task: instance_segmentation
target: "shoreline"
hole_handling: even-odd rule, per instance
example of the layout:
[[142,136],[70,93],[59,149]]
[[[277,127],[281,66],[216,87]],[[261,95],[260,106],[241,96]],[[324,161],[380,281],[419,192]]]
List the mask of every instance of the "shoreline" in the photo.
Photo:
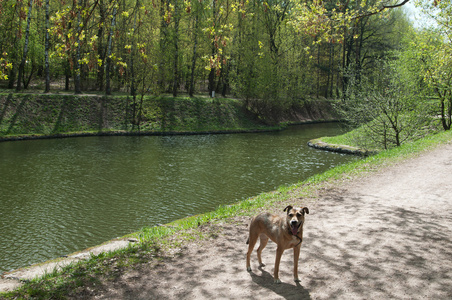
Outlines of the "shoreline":
[[320,139],[316,139],[310,140],[307,144],[308,146],[317,149],[327,151],[340,153],[354,155],[367,157],[368,156],[374,155],[378,153],[377,151],[371,151],[359,148],[346,145],[331,144],[324,142],[319,138]]
[[123,96],[73,95],[11,94],[0,94],[0,141],[11,141],[96,136],[151,136],[174,135],[193,135],[266,132],[282,130],[290,124],[306,124],[325,121],[337,121],[338,117],[329,99],[323,99],[301,100],[295,103],[295,107],[280,112],[274,116],[261,115],[246,108],[242,100],[230,98],[220,98],[213,100],[200,97],[189,98],[185,97],[148,96],[143,99],[141,114],[137,116],[129,99]]
[[285,130],[288,126],[307,125],[311,124],[334,123],[341,121],[333,119],[331,120],[309,120],[297,122],[292,122],[275,126],[270,126],[267,128],[243,129],[236,129],[212,130],[204,131],[130,131],[122,130],[100,131],[95,132],[91,131],[72,132],[49,134],[50,135],[40,134],[28,134],[22,135],[0,136],[0,142],[20,141],[31,140],[52,139],[69,138],[84,137],[107,136],[162,136],[195,135],[231,134],[256,133],[275,132]]
[[91,256],[103,253],[112,252],[126,248],[139,242],[138,239],[130,237],[130,234],[125,236],[107,241],[101,244],[78,251],[73,253],[49,260],[23,267],[0,274],[0,293],[14,290],[36,278],[38,278],[53,272],[71,264],[79,262],[83,260],[88,260]]

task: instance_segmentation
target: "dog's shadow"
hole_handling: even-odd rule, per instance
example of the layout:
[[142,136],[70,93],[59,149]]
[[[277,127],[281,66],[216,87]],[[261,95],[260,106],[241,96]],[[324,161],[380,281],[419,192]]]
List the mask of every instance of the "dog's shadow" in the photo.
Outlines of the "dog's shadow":
[[257,284],[272,291],[277,294],[286,299],[291,299],[304,300],[311,299],[310,295],[308,290],[303,287],[298,281],[295,285],[283,282],[278,284],[279,283],[274,283],[274,277],[262,267],[258,267],[258,269],[261,273],[261,276],[253,272],[249,272],[253,281]]

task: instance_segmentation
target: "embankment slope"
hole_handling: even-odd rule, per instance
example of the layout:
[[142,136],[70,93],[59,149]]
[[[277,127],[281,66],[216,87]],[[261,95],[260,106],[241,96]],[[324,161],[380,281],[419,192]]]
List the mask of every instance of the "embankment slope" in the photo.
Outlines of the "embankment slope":
[[250,131],[262,131],[280,129],[282,122],[289,123],[299,123],[313,121],[335,120],[336,116],[330,103],[324,100],[315,100],[302,102],[280,113],[277,118],[270,122],[261,116],[246,109],[242,100],[222,98],[193,98],[183,97],[177,98],[160,96],[156,97],[146,97],[134,103],[128,96],[113,96],[109,97],[94,95],[0,94],[0,140],[8,140],[32,138],[101,135],[172,134],[237,132]]

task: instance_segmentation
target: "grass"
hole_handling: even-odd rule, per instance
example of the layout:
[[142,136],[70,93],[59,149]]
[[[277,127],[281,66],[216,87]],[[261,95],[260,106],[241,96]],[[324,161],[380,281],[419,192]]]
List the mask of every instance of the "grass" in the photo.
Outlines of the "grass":
[[284,201],[291,201],[295,198],[311,199],[318,202],[317,194],[323,187],[338,185],[348,180],[359,177],[384,167],[418,155],[424,151],[430,150],[452,140],[452,131],[439,133],[399,147],[384,151],[361,160],[339,166],[321,174],[316,175],[296,184],[281,187],[275,191],[258,195],[240,202],[234,205],[224,205],[209,213],[189,217],[161,226],[145,228],[131,235],[137,238],[141,241],[134,246],[113,252],[94,255],[88,260],[72,264],[26,283],[16,291],[0,294],[0,298],[9,299],[47,299],[51,298],[62,299],[68,296],[87,291],[94,290],[106,280],[113,280],[129,269],[138,268],[144,264],[157,263],[165,259],[165,253],[172,249],[179,247],[186,241],[197,239],[208,239],[210,235],[199,228],[223,221],[227,221],[234,217],[254,215],[258,210],[267,210]]
[[32,94],[0,94],[0,137],[10,139],[14,137],[23,138],[31,137],[33,138],[60,135],[106,134],[168,133],[232,131],[273,130],[281,128],[279,126],[271,127],[264,124],[244,109],[243,104],[240,100],[223,98],[215,99],[198,97],[192,98],[186,97],[146,96],[143,100],[143,106],[140,126],[133,125],[132,106],[131,99],[125,96],[108,97],[92,95],[54,95]]
[[[325,143],[335,146],[339,147],[344,145],[365,151],[376,152],[384,150],[384,146],[382,142],[375,141],[369,138],[369,129],[364,126],[359,127],[349,131],[345,134],[337,136],[329,137],[322,137],[318,139]],[[438,122],[433,122],[430,126],[426,126],[420,130],[416,131],[416,135],[413,135],[410,139],[403,142],[404,143],[408,143],[423,137],[435,134],[442,131]],[[394,144],[389,143],[387,147],[395,147]]]
[[355,129],[355,130],[350,131],[342,135],[330,137],[322,137],[321,140],[329,144],[342,145],[346,145],[359,148],[359,146],[356,142],[356,137],[360,135],[360,133],[359,129]]
[[331,108],[330,101],[301,101],[294,107],[280,113],[278,122],[273,115],[269,120],[247,109],[243,100],[227,98],[212,98],[200,96],[194,97],[171,97],[167,95],[147,96],[143,98],[140,122],[137,124],[138,109],[141,105],[141,98],[137,99],[136,106],[132,102],[132,98],[125,95],[106,96],[94,93],[89,95],[26,93],[16,93],[4,92],[0,91],[0,140],[7,140],[69,136],[126,134],[181,134],[255,132],[281,130],[291,123],[302,123],[309,119],[320,120],[334,120],[334,115],[327,116]]
[[349,131],[343,135],[330,137],[322,137],[317,139],[333,147],[347,148],[360,150],[363,152],[368,152],[375,153],[384,149],[380,145],[373,141],[369,140],[368,134],[362,126]]

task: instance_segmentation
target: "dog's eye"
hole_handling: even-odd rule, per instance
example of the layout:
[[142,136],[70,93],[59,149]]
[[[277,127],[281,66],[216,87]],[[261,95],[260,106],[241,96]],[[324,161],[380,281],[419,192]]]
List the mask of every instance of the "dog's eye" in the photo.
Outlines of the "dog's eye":
[[303,215],[299,212],[297,212],[298,217],[299,216],[301,216]]
[[291,213],[289,215],[289,217],[293,218],[291,217],[295,216]]

